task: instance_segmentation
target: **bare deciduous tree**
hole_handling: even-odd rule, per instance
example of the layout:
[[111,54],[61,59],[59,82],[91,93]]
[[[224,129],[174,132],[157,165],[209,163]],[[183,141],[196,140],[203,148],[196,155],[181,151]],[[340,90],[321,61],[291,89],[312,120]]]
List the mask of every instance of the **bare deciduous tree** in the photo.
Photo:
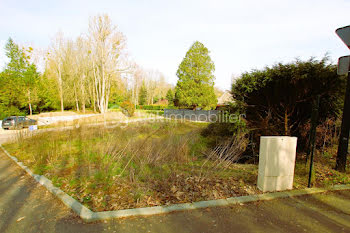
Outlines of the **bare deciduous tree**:
[[123,34],[118,31],[116,27],[112,25],[110,18],[106,15],[101,15],[91,18],[89,26],[89,37],[91,56],[93,67],[93,72],[96,103],[98,108],[101,113],[105,113],[108,108],[108,104],[112,80],[120,76],[120,72],[125,71],[122,67],[123,63],[122,59],[125,54],[125,38]]
[[53,74],[57,79],[60,98],[60,103],[62,113],[64,110],[63,87],[62,73],[63,59],[63,49],[64,45],[63,34],[61,32],[57,33],[57,34],[47,55],[47,63],[46,70],[51,71]]
[[111,97],[113,101],[132,98],[130,99],[136,106],[138,103],[139,91],[143,82],[147,89],[147,104],[153,104],[155,97],[161,97],[165,98],[166,92],[172,86],[165,82],[164,74],[158,71],[150,70],[146,70],[134,63],[131,64],[127,59],[126,46],[126,38],[112,23],[110,19],[107,15],[99,15],[94,17],[90,18],[89,28],[88,33],[80,36],[74,41],[69,39],[64,38],[62,33],[58,33],[47,54],[46,65],[46,72],[48,76],[52,77],[56,80],[62,112],[65,108],[74,108],[78,111],[82,110],[84,113],[87,106],[101,113],[105,113],[108,109],[108,104]]

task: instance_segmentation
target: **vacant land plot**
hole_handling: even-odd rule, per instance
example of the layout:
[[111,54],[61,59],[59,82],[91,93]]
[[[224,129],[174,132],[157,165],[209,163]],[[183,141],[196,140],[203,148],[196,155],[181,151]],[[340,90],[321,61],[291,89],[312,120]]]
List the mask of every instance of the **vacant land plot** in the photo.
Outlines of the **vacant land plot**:
[[[111,128],[82,126],[78,128],[66,131],[48,132],[37,134],[30,138],[24,138],[18,137],[18,142],[5,145],[9,152],[30,167],[35,173],[47,176],[53,183],[91,209],[95,211],[113,210],[207,200],[259,193],[256,187],[258,166],[254,164],[236,164],[224,157],[217,156],[207,147],[208,139],[200,135],[206,124],[170,121],[166,122],[138,123]],[[316,186],[321,186],[342,183],[350,183],[350,175],[334,171],[332,158],[316,160],[315,167],[317,171],[314,178]],[[298,188],[306,188],[308,168],[301,162],[297,162],[294,186]]]
[[18,143],[7,145],[6,148],[38,174],[44,174],[65,191],[95,211],[120,209],[196,201],[221,198],[258,192],[254,187],[257,172],[256,165],[243,165],[233,164],[224,166],[217,161],[208,159],[200,152],[206,150],[205,138],[199,136],[204,124],[164,122],[162,123],[148,123],[136,124],[109,129],[96,127],[83,127],[63,132],[50,132],[39,134],[27,139],[19,139]]

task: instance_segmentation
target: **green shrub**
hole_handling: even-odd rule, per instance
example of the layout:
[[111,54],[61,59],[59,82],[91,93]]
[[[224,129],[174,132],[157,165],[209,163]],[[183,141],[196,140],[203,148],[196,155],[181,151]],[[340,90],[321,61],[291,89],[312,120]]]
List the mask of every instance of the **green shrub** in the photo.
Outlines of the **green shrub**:
[[174,106],[158,105],[138,105],[137,104],[136,109],[151,110],[157,110],[172,109],[176,109],[178,108]]
[[109,104],[108,109],[118,109],[121,107],[117,104]]
[[164,116],[164,111],[160,110],[145,110],[145,112],[149,114],[153,114],[159,116]]
[[341,76],[337,75],[337,67],[330,62],[327,56],[321,60],[317,60],[313,58],[305,61],[298,60],[285,64],[279,63],[271,67],[267,67],[261,70],[255,70],[244,73],[233,83],[231,92],[236,102],[242,109],[246,116],[247,127],[253,130],[253,140],[258,146],[261,135],[279,135],[294,136],[298,137],[298,150],[301,152],[306,150],[309,131],[306,125],[311,120],[312,109],[317,96],[321,96],[319,108],[319,123],[324,124],[326,120],[332,118],[336,119],[340,114],[342,110],[344,96],[346,84],[346,76]]
[[123,101],[125,102],[121,103],[120,107],[122,110],[122,111],[126,116],[131,117],[134,115],[135,109],[134,105],[132,103],[128,101]]

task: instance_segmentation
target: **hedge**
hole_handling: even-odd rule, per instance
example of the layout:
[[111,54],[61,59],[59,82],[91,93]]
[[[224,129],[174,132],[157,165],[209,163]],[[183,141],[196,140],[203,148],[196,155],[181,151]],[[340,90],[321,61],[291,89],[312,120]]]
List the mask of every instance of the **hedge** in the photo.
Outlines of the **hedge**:
[[172,109],[177,109],[177,107],[173,106],[156,105],[138,105],[137,104],[136,109],[151,110],[157,110]]

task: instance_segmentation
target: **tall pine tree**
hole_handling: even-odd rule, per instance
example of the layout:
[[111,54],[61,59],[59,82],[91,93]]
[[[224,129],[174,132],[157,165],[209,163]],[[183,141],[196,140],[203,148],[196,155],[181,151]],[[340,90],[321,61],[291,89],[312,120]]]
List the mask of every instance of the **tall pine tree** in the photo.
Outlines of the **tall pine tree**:
[[144,82],[143,81],[141,88],[140,87],[139,101],[139,105],[145,105],[147,101],[147,89]]
[[32,51],[32,47],[27,50],[18,46],[10,37],[5,47],[6,55],[9,59],[9,63],[6,65],[5,70],[1,73],[0,78],[0,109],[1,111],[0,116],[2,117],[10,115],[23,115],[28,110],[29,113],[32,114],[32,107],[33,99],[35,99],[34,91],[36,83],[39,77],[39,72],[38,74],[35,64],[30,63],[30,59],[29,55]]
[[173,89],[169,89],[166,94],[166,99],[168,100],[168,104],[171,105],[175,104],[174,103],[174,94],[172,90]]
[[175,91],[176,105],[184,107],[189,107],[194,109],[199,108],[210,109],[215,107],[217,103],[217,99],[214,90],[214,81],[215,77],[213,73],[215,69],[215,66],[209,55],[209,50],[200,42],[196,41],[187,52],[185,57],[179,66],[177,71],[177,75],[179,79],[176,86]]

